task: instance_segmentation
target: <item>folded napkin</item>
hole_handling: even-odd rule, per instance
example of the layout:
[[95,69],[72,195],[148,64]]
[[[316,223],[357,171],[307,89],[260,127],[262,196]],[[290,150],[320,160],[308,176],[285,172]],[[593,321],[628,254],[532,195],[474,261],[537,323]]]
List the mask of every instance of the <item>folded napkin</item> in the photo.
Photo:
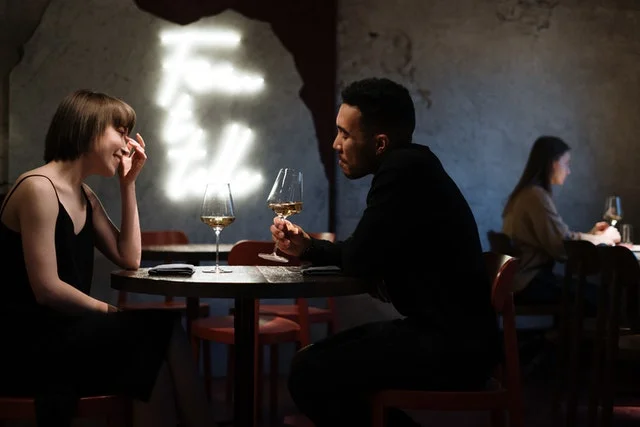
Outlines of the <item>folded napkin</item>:
[[158,265],[149,269],[148,272],[151,275],[168,275],[191,276],[195,271],[195,266],[190,264],[173,263],[171,264],[164,264]]
[[303,275],[336,275],[341,274],[341,269],[336,266],[331,265],[329,266],[315,266],[305,267],[301,269]]

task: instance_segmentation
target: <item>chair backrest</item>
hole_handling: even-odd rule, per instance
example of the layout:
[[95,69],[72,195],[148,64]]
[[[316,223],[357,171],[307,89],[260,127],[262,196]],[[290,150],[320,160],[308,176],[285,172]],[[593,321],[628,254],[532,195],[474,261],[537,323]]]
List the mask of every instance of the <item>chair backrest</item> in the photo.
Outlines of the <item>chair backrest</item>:
[[597,247],[601,262],[602,282],[600,289],[599,299],[610,297],[599,303],[598,310],[606,310],[612,331],[617,331],[619,324],[619,313],[623,299],[623,294],[625,294],[626,307],[623,314],[623,321],[635,332],[640,330],[639,302],[640,272],[640,264],[633,252],[622,246],[607,247]]
[[289,259],[289,262],[285,264],[278,262],[266,260],[257,255],[261,253],[271,253],[274,249],[274,241],[250,240],[241,240],[234,244],[229,253],[227,261],[229,265],[241,265],[264,266],[296,266],[301,264],[298,258],[278,252],[281,255]]
[[491,251],[500,254],[504,254],[516,257],[520,255],[520,251],[514,244],[511,238],[507,234],[493,230],[489,230],[487,233],[487,237],[489,242]]
[[495,311],[502,318],[503,336],[503,343],[505,355],[504,360],[504,365],[506,376],[506,388],[512,393],[519,394],[521,390],[520,377],[520,368],[518,346],[516,330],[515,310],[513,301],[512,284],[514,276],[518,270],[519,259],[514,257],[504,255],[492,252],[485,252],[484,257],[487,269],[492,280],[492,303]]
[[485,252],[483,255],[488,273],[491,279],[492,287],[492,303],[497,314],[502,316],[511,314],[515,315],[513,303],[511,283],[518,268],[518,258],[503,254],[492,252]]
[[[296,257],[288,255],[278,251],[278,254],[287,258],[289,262],[285,264],[278,262],[266,260],[257,255],[261,253],[271,253],[275,245],[273,241],[259,240],[243,240],[236,242],[229,253],[227,261],[229,265],[242,265],[265,266],[296,266],[300,265],[300,260]],[[314,238],[334,242],[336,237],[334,232],[310,232],[309,235]]]
[[566,255],[566,267],[571,274],[588,276],[598,274],[600,271],[600,260],[597,248],[593,243],[585,240],[564,240],[564,247]]
[[188,236],[182,230],[160,230],[156,231],[141,231],[141,241],[143,246],[150,245],[160,245],[183,244],[188,244],[189,242]]
[[483,257],[486,269],[492,283],[496,277],[499,273],[504,264],[508,262],[513,257],[507,254],[500,252],[495,251],[491,250],[483,253]]
[[[564,246],[566,255],[565,270],[563,285],[563,307],[564,313],[570,313],[573,318],[573,323],[581,326],[583,317],[583,306],[585,290],[587,282],[587,277],[599,274],[601,270],[601,264],[598,249],[593,243],[583,240],[564,240]],[[571,294],[575,294],[573,312],[570,311],[571,298]],[[571,292],[571,288],[575,286],[575,292]]]

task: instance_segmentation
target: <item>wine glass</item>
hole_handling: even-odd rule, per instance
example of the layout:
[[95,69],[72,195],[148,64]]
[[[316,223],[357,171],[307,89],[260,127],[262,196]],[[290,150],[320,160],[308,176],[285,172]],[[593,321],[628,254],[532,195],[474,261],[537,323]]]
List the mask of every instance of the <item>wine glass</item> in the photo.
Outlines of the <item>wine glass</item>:
[[214,269],[210,270],[203,270],[203,272],[210,273],[226,273],[231,271],[220,268],[219,263],[219,238],[221,230],[235,221],[234,206],[230,188],[230,184],[211,183],[206,186],[206,188],[203,200],[200,219],[204,223],[212,228],[216,237],[216,261]]
[[[292,168],[284,168],[280,169],[267,200],[268,207],[274,211],[279,218],[284,220],[291,215],[302,212],[303,202],[303,180],[302,173]],[[277,244],[276,242],[273,252],[268,254],[264,253],[257,254],[263,259],[285,263],[289,262],[287,258],[277,255]]]
[[621,206],[621,201],[619,196],[610,196],[606,198],[605,210],[603,215],[603,219],[608,222],[610,222],[611,226],[615,226],[617,222],[621,221],[623,213]]

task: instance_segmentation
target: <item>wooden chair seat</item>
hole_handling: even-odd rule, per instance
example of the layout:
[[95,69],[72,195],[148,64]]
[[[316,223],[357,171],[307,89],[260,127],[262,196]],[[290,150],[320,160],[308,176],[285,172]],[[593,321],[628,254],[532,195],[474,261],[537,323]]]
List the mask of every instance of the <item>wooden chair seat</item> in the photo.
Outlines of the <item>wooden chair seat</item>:
[[[258,341],[260,345],[269,345],[286,342],[292,342],[296,340],[300,330],[300,326],[296,322],[283,318],[275,316],[264,316],[260,315],[258,321]],[[234,316],[214,316],[195,320],[192,323],[192,334],[196,337],[200,339],[218,342],[231,345],[235,344]]]
[[[179,301],[171,300],[169,301],[149,301],[126,303],[119,306],[120,309],[125,310],[147,310],[158,309],[174,311],[186,311],[186,301]],[[209,312],[209,305],[206,303],[199,303],[201,317],[208,316]]]
[[627,335],[623,335],[619,337],[618,346],[619,350],[619,356],[623,357],[625,352],[634,352],[636,357],[633,359],[640,359],[639,355],[640,353],[640,335],[636,334],[631,334]]
[[[270,315],[277,316],[297,322],[299,321],[299,309],[297,305],[289,304],[290,305],[284,304],[283,305],[277,304],[261,304],[258,312],[262,315]],[[308,317],[310,323],[322,323],[331,321],[334,314],[332,310],[324,308],[309,306],[308,309]],[[230,314],[233,314],[232,310]]]
[[315,427],[313,423],[305,416],[302,414],[295,414],[293,415],[289,415],[284,418],[283,425],[290,427]]
[[516,305],[515,310],[516,316],[559,316],[562,312],[562,307],[561,302],[557,304],[551,304],[529,305]]
[[[122,396],[105,395],[101,396],[86,397],[79,399],[76,418],[97,419],[104,419],[109,427],[132,426],[132,404],[131,400]],[[18,397],[0,397],[0,420],[8,421],[11,420],[36,420],[34,398]]]

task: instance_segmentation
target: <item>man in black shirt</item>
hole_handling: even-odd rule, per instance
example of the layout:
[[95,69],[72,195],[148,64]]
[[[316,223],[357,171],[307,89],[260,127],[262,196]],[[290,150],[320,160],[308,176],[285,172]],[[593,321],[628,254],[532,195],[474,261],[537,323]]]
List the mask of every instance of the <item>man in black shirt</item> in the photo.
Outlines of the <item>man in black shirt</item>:
[[[485,269],[476,221],[468,204],[457,186],[428,147],[412,143],[415,120],[414,105],[407,89],[388,79],[369,78],[352,83],[342,91],[342,103],[336,119],[337,133],[333,146],[339,156],[339,165],[347,178],[356,179],[373,174],[365,210],[355,230],[347,240],[335,243],[310,238],[301,227],[275,218],[271,231],[281,251],[319,265],[337,265],[348,275],[368,278],[380,284],[379,289],[405,318],[365,324],[336,334],[302,349],[294,358],[289,379],[289,389],[296,406],[318,426],[370,426],[369,397],[373,391],[385,388],[452,390],[482,388],[499,358],[499,338],[497,320],[490,301],[490,283]],[[396,411],[390,414],[389,426],[414,425],[413,421],[403,413]]]

